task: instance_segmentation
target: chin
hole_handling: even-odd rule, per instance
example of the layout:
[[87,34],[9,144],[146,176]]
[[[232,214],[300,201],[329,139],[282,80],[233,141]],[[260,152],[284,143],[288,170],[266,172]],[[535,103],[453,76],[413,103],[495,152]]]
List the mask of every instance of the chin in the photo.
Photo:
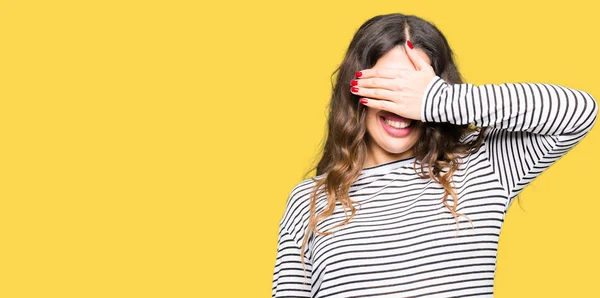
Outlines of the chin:
[[384,150],[385,150],[391,154],[400,154],[407,153],[407,151],[410,151],[414,145],[414,143],[412,144],[402,144],[402,146],[398,146],[398,144],[389,143],[389,141],[386,145],[388,146],[382,146]]
[[379,144],[381,144],[382,149],[383,149],[391,154],[399,155],[402,154],[407,154],[411,155],[413,154],[412,150],[415,145],[418,141],[418,137],[411,135],[409,138],[401,139],[385,136],[385,138],[380,140]]

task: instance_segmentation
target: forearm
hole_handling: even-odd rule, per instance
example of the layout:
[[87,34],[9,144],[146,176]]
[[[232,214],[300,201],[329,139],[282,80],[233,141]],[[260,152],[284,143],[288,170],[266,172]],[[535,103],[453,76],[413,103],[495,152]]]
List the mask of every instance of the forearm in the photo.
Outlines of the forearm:
[[592,127],[595,120],[598,108],[597,102],[589,93],[557,85],[537,83],[515,83],[489,84],[477,86],[465,83],[461,84],[449,84],[437,76],[430,83],[425,92],[421,117],[423,122],[448,122],[459,125],[472,123],[477,126],[485,126],[512,131],[524,131],[547,135],[576,135],[587,132]]

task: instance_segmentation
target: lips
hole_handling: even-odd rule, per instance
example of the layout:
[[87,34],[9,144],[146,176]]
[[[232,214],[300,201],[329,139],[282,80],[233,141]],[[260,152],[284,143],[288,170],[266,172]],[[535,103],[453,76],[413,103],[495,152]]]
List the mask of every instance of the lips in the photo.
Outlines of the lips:
[[[378,116],[380,124],[381,122],[382,127],[387,133],[389,135],[393,137],[406,137],[412,132],[414,124],[412,119],[406,118],[396,114],[386,111],[381,110]],[[404,128],[397,128],[391,125],[385,121],[399,122],[404,124],[404,125],[408,124],[408,126]]]

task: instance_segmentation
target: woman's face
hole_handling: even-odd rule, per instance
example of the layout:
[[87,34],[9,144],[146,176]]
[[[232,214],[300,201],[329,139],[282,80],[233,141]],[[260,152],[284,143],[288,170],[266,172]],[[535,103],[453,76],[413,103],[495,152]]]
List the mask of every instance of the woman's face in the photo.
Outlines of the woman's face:
[[[369,107],[365,107],[367,108],[366,120],[367,130],[370,136],[367,140],[368,152],[365,167],[376,165],[394,160],[407,158],[414,155],[412,149],[414,145],[421,136],[423,129],[421,121],[403,118],[390,112]],[[408,57],[403,46],[397,46],[380,58],[372,68],[401,68],[415,70],[414,66]],[[431,65],[429,57],[420,49],[415,49],[420,56]],[[389,126],[401,126],[408,122],[412,123],[405,129],[399,129]]]

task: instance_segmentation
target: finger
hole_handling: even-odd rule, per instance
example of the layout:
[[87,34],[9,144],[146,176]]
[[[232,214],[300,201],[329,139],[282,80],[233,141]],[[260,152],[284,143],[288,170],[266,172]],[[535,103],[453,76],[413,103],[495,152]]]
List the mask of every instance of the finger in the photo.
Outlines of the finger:
[[395,91],[393,91],[385,89],[374,88],[358,87],[355,86],[351,87],[351,92],[357,96],[373,98],[380,99],[389,100],[393,100],[394,98]]
[[405,76],[409,72],[413,70],[406,68],[372,68],[370,69],[365,69],[360,71],[356,73],[356,77],[361,79],[366,78],[371,78],[376,77],[392,79],[399,76]]
[[414,48],[414,47],[410,42],[409,40],[406,40],[405,46],[406,48],[407,54],[411,62],[414,64],[416,69],[419,70],[426,68],[430,66],[417,52]]
[[395,102],[385,100],[381,100],[370,98],[369,98],[364,97],[360,99],[360,103],[366,106],[377,109],[388,111],[393,113],[397,113],[396,111],[398,110]]
[[352,81],[351,84],[352,86],[368,88],[387,89],[385,90],[397,91],[401,90],[407,84],[407,80],[400,77],[397,77],[392,79],[376,77],[371,78],[357,79]]

